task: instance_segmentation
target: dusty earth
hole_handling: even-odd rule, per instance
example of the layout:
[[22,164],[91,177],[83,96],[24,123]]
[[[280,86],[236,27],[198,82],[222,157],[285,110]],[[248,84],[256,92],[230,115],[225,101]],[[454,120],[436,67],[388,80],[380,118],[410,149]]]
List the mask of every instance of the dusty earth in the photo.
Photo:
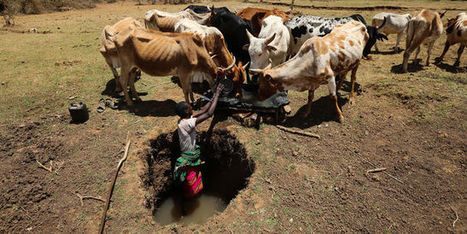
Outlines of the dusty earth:
[[[428,66],[410,65],[408,74],[400,74],[402,54],[389,52],[395,41],[395,35],[380,46],[382,53],[372,55],[372,59],[363,61],[358,73],[358,94],[355,105],[348,105],[348,83],[340,92],[340,101],[346,121],[335,123],[325,87],[319,89],[315,97],[311,117],[304,119],[300,115],[306,102],[306,93],[289,92],[293,112],[282,125],[320,134],[320,140],[283,132],[272,125],[262,124],[259,130],[244,127],[229,116],[223,116],[213,129],[234,135],[246,150],[247,158],[256,165],[248,183],[230,203],[224,212],[215,216],[204,224],[187,226],[177,224],[161,226],[151,218],[158,193],[150,190],[152,185],[162,189],[167,172],[148,183],[148,155],[154,142],[160,135],[174,132],[177,120],[173,108],[183,97],[181,90],[167,78],[153,78],[144,74],[136,88],[143,93],[143,100],[132,113],[123,105],[117,110],[108,109],[100,115],[95,111],[100,97],[111,98],[112,75],[97,50],[102,27],[126,16],[141,17],[146,10],[154,8],[170,11],[182,9],[183,5],[170,6],[154,5],[135,6],[132,2],[99,5],[94,9],[18,17],[15,28],[0,31],[0,67],[7,68],[0,79],[0,160],[0,232],[97,232],[104,203],[96,200],[85,200],[82,207],[77,194],[105,198],[127,136],[131,139],[130,155],[119,175],[106,222],[106,232],[192,232],[327,232],[331,231],[370,232],[467,232],[466,115],[466,101],[467,65],[464,53],[460,68],[453,67],[457,45],[448,53],[444,62]],[[83,124],[71,124],[66,107],[71,100],[85,101],[90,109],[90,120]],[[456,2],[411,1],[409,9],[393,10],[399,13],[418,10],[422,7],[459,9]],[[356,11],[343,9],[333,10],[332,6],[324,9],[298,8],[301,13],[326,16],[349,15]],[[254,4],[235,2],[215,2],[219,6],[225,5],[233,9]],[[444,34],[435,44],[434,58],[441,53],[445,38]],[[379,11],[359,11],[368,21]],[[167,168],[169,161],[154,161],[156,168]],[[366,173],[371,169],[386,167],[386,173]],[[199,126],[199,131],[207,131],[210,121]],[[44,33],[29,33],[28,29],[33,27]],[[51,173],[40,166],[38,162],[53,169]],[[456,15],[459,10],[450,10],[448,17]],[[425,59],[426,53],[423,49],[420,58]]]

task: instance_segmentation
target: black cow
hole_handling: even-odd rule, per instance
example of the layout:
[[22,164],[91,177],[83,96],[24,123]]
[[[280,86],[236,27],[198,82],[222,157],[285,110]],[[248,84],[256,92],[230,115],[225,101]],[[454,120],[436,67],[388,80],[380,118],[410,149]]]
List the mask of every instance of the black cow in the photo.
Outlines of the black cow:
[[230,12],[228,8],[224,7],[211,7],[200,5],[189,5],[189,6],[184,9],[184,10],[189,9],[193,10],[194,12],[199,14],[200,13],[210,13],[212,8],[214,13],[225,12]]
[[389,40],[384,34],[379,33],[376,27],[370,26],[367,25],[365,20],[360,14],[355,14],[350,16],[341,18],[327,18],[312,16],[303,15],[295,17],[287,21],[285,24],[290,30],[293,38],[292,43],[291,50],[292,54],[296,54],[305,41],[313,37],[318,36],[322,37],[330,33],[336,24],[344,24],[352,20],[359,21],[363,23],[367,28],[369,38],[363,52],[363,56],[367,57],[375,43],[377,39],[382,41],[384,39]]

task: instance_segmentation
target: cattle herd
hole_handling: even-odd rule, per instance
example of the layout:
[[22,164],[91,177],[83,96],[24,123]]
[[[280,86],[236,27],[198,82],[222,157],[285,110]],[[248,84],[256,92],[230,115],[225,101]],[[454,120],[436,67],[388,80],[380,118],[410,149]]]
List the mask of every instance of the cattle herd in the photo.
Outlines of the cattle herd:
[[[235,13],[224,7],[217,8],[205,6],[192,5],[177,13],[169,13],[154,9],[146,12],[144,16],[144,25],[135,19],[126,18],[111,26],[107,26],[103,29],[101,52],[114,75],[116,82],[116,92],[123,91],[128,106],[134,104],[128,93],[128,86],[135,100],[140,100],[134,86],[135,76],[138,69],[152,76],[167,76],[171,75],[179,77],[186,102],[194,102],[191,86],[192,82],[201,82],[205,80],[212,86],[216,80],[225,77],[233,81],[236,98],[242,97],[242,85],[245,81],[258,85],[258,99],[263,100],[278,92],[286,90],[309,91],[308,100],[305,115],[309,115],[315,89],[326,83],[330,93],[331,103],[337,114],[337,118],[340,122],[344,118],[338,105],[336,93],[345,79],[347,72],[351,72],[351,92],[349,102],[354,103],[353,89],[360,60],[368,56],[373,45],[378,52],[377,40],[383,41],[390,34],[397,34],[397,40],[393,50],[398,51],[401,37],[406,34],[406,48],[403,55],[402,70],[406,73],[410,55],[416,48],[415,61],[420,51],[420,45],[424,43],[428,47],[426,65],[428,66],[433,45],[443,32],[442,18],[446,12],[442,13],[430,10],[422,10],[414,16],[407,14],[402,15],[383,12],[375,15],[370,26],[360,14],[337,18],[328,18],[304,15],[294,16],[286,12],[275,9],[271,10],[249,7]],[[443,54],[435,60],[441,61],[452,44],[460,43],[457,59],[454,66],[459,66],[461,54],[467,43],[467,13],[461,13],[452,19],[448,19],[446,32],[447,38]],[[121,70],[119,77],[117,70],[118,66]]]

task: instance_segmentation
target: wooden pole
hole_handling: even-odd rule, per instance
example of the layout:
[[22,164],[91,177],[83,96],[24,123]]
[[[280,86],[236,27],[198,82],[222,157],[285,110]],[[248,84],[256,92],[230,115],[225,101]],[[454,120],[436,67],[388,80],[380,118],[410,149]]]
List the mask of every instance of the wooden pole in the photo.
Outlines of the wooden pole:
[[115,183],[118,176],[119,171],[123,164],[123,163],[127,158],[128,153],[130,144],[131,142],[129,138],[125,147],[125,150],[123,158],[121,158],[118,164],[116,172],[114,177],[111,183],[110,188],[108,192],[106,203],[101,220],[99,233],[102,234],[104,230],[106,215],[108,209],[110,204],[110,200],[112,195]]

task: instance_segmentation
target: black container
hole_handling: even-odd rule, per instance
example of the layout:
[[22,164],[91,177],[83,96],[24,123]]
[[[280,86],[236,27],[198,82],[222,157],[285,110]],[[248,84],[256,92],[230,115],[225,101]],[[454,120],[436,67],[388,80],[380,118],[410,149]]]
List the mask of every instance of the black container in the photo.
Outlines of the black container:
[[224,79],[219,82],[224,85],[224,89],[221,92],[221,97],[226,97],[230,95],[228,94],[231,94],[233,90],[233,81],[229,79]]
[[71,102],[68,107],[72,120],[73,123],[82,123],[86,122],[89,118],[89,115],[87,105],[82,102]]

